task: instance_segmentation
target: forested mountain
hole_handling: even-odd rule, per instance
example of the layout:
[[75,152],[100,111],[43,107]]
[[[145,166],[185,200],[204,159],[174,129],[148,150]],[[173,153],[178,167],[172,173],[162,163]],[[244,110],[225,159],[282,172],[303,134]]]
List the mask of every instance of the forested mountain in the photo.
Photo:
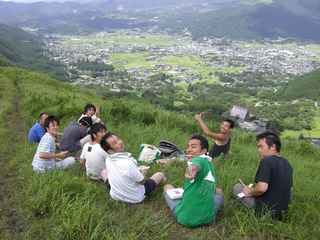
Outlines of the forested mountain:
[[[276,38],[280,37],[304,40],[320,41],[320,2],[315,0],[229,0],[225,1],[219,0],[164,0],[160,1],[150,0],[111,0],[101,1],[97,0],[84,3],[72,2],[38,2],[30,4],[7,2],[0,2],[0,22],[12,25],[33,27],[47,32],[74,33],[86,31],[97,31],[128,28],[148,28],[156,26],[178,32],[188,29],[192,34],[194,38],[199,38],[211,36],[241,39],[249,39]],[[158,17],[159,22],[149,21],[154,17]]]
[[42,43],[38,36],[33,35],[22,30],[18,28],[0,24],[0,65],[15,65],[46,72],[50,73],[54,75],[60,79],[64,79],[64,71],[62,66],[58,64],[51,61],[43,56]]
[[163,22],[164,27],[170,27],[177,31],[187,28],[193,34],[194,38],[198,38],[210,36],[226,37],[240,39],[247,39],[276,38],[280,37],[289,38],[293,38],[301,40],[307,40],[320,41],[320,11],[318,11],[320,7],[320,2],[312,0],[301,1],[299,0],[277,0],[275,1],[241,1],[230,5],[221,9],[205,11],[188,11],[169,16]]
[[306,98],[315,100],[319,101],[320,99],[320,70],[316,71],[298,78],[295,80],[289,82],[289,84],[282,94],[283,97],[287,99],[292,100],[300,98]]

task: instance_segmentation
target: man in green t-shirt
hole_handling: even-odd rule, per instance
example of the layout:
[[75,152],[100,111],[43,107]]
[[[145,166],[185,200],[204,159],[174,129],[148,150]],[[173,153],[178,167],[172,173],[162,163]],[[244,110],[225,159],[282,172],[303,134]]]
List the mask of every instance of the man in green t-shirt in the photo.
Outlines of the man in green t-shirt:
[[186,170],[183,195],[181,199],[171,199],[167,191],[174,188],[172,185],[168,184],[164,186],[164,196],[167,204],[173,213],[179,223],[188,227],[195,227],[214,222],[217,212],[222,208],[224,200],[222,190],[220,189],[216,189],[216,180],[213,165],[211,162],[211,158],[206,155],[208,150],[208,142],[206,138],[200,135],[195,135],[190,138],[186,151],[188,160],[188,166]]

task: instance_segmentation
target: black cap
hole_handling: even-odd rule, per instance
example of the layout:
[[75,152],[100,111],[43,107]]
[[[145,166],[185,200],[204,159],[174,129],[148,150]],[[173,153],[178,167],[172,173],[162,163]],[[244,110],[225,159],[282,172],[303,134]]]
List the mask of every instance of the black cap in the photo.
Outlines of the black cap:
[[82,117],[79,121],[79,123],[86,127],[91,127],[92,125],[92,118],[90,117],[84,116],[86,117]]

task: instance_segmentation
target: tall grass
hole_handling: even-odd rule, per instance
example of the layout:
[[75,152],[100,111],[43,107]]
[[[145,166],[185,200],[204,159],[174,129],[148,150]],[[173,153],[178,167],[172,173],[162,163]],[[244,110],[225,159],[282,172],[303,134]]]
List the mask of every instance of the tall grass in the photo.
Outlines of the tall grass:
[[[105,185],[87,180],[79,164],[64,172],[57,171],[43,175],[33,174],[31,167],[35,146],[29,146],[22,138],[14,161],[18,164],[21,191],[17,193],[20,200],[20,208],[28,225],[23,239],[319,239],[320,231],[317,226],[320,221],[319,187],[320,151],[308,144],[286,139],[284,143],[283,154],[290,162],[294,169],[294,186],[293,199],[288,218],[285,222],[275,222],[268,217],[256,218],[252,211],[245,209],[231,198],[231,187],[241,178],[248,183],[253,181],[258,162],[254,136],[235,129],[232,142],[231,153],[227,160],[222,160],[215,166],[218,179],[218,186],[223,188],[225,195],[225,203],[224,216],[214,225],[189,230],[177,224],[165,204],[160,189],[142,204],[130,205],[114,201],[109,197],[108,190]],[[125,141],[127,150],[137,156],[140,143],[157,144],[162,138],[176,143],[183,150],[188,138],[193,133],[199,131],[191,115],[180,115],[157,108],[143,101],[135,101],[128,99],[102,99],[96,96],[94,91],[81,89],[46,78],[46,76],[12,68],[0,68],[0,77],[4,78],[17,79],[20,86],[24,120],[30,127],[40,112],[45,111],[58,115],[61,119],[63,127],[70,121],[78,118],[85,103],[92,102],[102,107],[102,119],[107,123],[108,129],[120,135]],[[182,185],[185,165],[183,162],[176,162],[168,166],[152,165],[150,174],[160,170],[166,173],[169,182],[178,185]],[[4,90],[0,88],[2,95]]]

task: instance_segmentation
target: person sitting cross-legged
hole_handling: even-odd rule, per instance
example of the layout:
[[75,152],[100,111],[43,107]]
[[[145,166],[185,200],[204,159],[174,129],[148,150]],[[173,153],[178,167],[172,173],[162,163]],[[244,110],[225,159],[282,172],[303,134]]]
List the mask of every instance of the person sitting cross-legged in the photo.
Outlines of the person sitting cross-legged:
[[208,142],[206,138],[201,135],[193,135],[190,139],[188,143],[186,152],[189,163],[185,175],[184,191],[181,199],[177,199],[173,200],[169,195],[167,191],[174,188],[174,186],[168,184],[164,186],[164,196],[167,204],[176,218],[178,223],[188,227],[196,227],[214,222],[218,211],[222,209],[224,202],[224,197],[221,189],[216,188],[216,181],[214,169],[211,158],[206,155],[208,150]]
[[154,190],[158,187],[157,186],[166,180],[165,176],[162,172],[158,172],[152,175],[149,179],[144,179],[148,168],[145,166],[138,167],[137,162],[129,152],[125,152],[125,147],[123,141],[116,135],[112,133],[107,133],[102,139],[101,144],[102,148],[109,154],[106,160],[106,165],[110,187],[110,195],[112,199],[128,203],[141,203],[147,195],[148,198]]
[[97,123],[93,124],[89,132],[89,133],[91,137],[91,141],[85,144],[82,150],[81,156],[80,157],[80,161],[85,163],[86,171],[87,176],[91,179],[96,180],[101,180],[106,181],[106,176],[101,176],[101,172],[106,168],[105,160],[107,156],[107,153],[102,149],[100,144],[101,140],[106,133],[106,128],[104,124],[100,123]]
[[267,214],[265,213],[270,213],[273,219],[282,220],[284,213],[288,212],[288,207],[291,197],[291,190],[293,183],[293,170],[289,162],[280,155],[281,145],[280,137],[272,132],[265,132],[257,135],[257,146],[260,156],[260,161],[258,169],[256,173],[254,186],[247,186],[243,183],[239,183],[234,186],[233,191],[234,196],[248,208],[254,208],[256,213],[259,216]]
[[35,172],[44,172],[56,169],[64,169],[69,167],[75,163],[74,157],[70,157],[66,158],[68,151],[56,153],[56,147],[55,140],[58,134],[59,124],[59,120],[54,116],[50,116],[46,118],[44,125],[46,132],[44,136],[41,139],[33,159],[32,165]]

